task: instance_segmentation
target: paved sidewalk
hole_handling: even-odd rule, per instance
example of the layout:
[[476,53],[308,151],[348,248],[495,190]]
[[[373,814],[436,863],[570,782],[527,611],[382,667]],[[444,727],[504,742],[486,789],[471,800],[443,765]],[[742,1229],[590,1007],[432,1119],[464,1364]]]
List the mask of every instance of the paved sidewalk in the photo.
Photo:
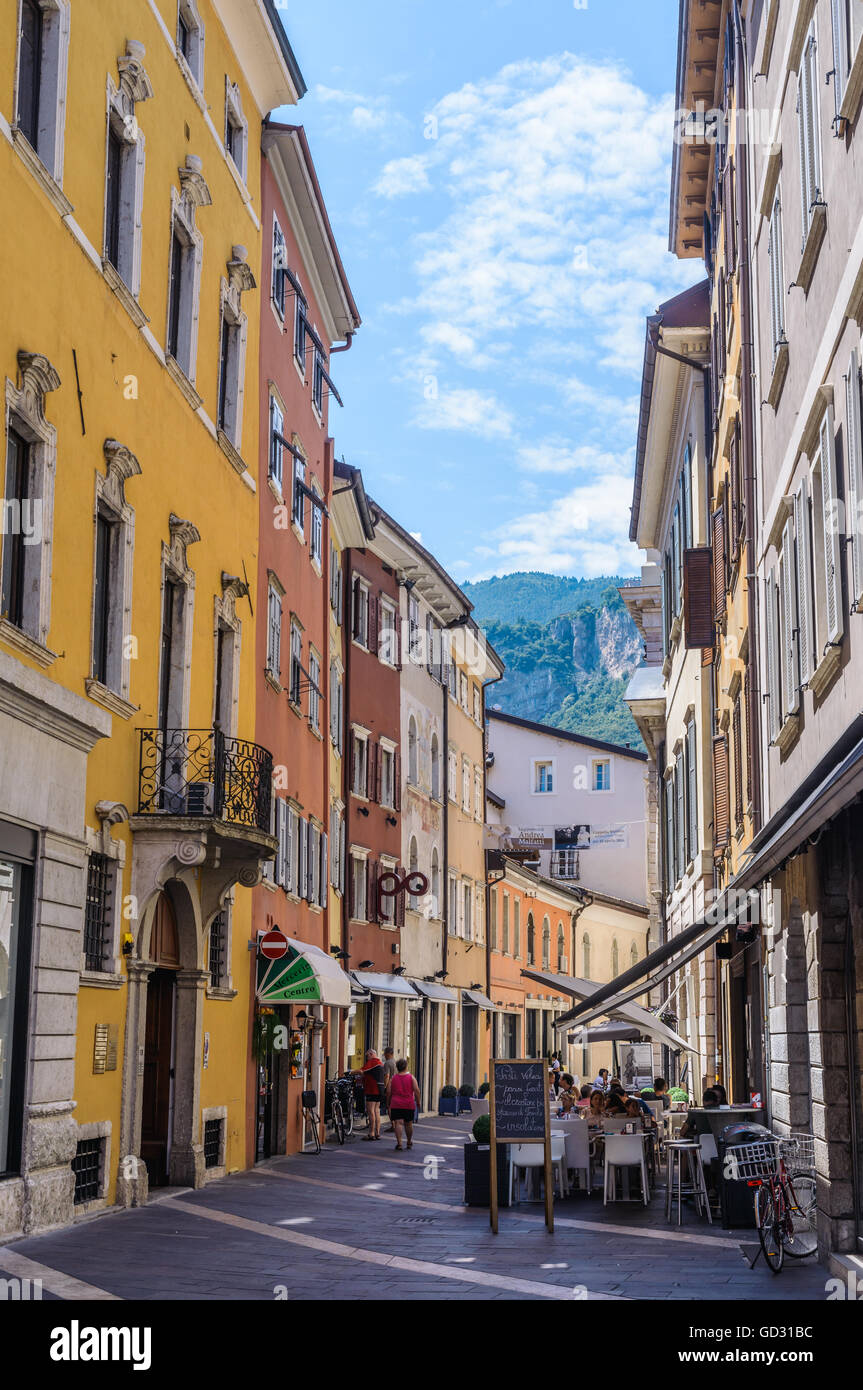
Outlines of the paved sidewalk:
[[491,1234],[487,1211],[463,1207],[462,1144],[471,1124],[469,1118],[426,1119],[417,1126],[413,1151],[394,1152],[391,1135],[372,1145],[355,1136],[342,1148],[328,1143],[323,1152],[270,1160],[251,1171],[135,1209],[105,1215],[66,1230],[0,1247],[0,1277],[42,1277],[45,1297],[168,1300],[378,1299],[687,1300],[824,1300],[826,1271],[813,1261],[788,1261],[780,1277],[773,1276],[761,1261],[749,1271],[740,1242],[752,1243],[754,1232],[732,1233],[706,1225],[689,1212],[684,1227],[666,1227],[661,1195],[647,1208],[622,1203],[603,1209],[600,1192],[556,1203],[556,1231],[551,1237],[544,1228],[542,1206],[530,1202],[500,1212],[500,1235]]

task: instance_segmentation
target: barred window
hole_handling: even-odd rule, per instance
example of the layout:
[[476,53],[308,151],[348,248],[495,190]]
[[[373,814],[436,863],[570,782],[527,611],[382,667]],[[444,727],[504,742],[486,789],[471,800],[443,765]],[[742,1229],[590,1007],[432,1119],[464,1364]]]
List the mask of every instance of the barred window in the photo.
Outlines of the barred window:
[[209,942],[209,964],[210,986],[214,988],[221,988],[225,986],[227,979],[227,942],[228,934],[227,911],[222,909],[213,920],[210,927]]
[[206,1169],[213,1168],[221,1166],[221,1158],[222,1138],[224,1121],[220,1118],[204,1120],[204,1163]]
[[105,971],[111,943],[111,910],[113,894],[112,875],[112,863],[105,855],[94,853],[89,856],[85,914],[84,943],[85,969],[92,971]]
[[99,1138],[81,1140],[77,1142],[75,1155],[71,1162],[75,1182],[74,1191],[74,1205],[97,1199],[100,1195],[100,1175],[103,1140]]

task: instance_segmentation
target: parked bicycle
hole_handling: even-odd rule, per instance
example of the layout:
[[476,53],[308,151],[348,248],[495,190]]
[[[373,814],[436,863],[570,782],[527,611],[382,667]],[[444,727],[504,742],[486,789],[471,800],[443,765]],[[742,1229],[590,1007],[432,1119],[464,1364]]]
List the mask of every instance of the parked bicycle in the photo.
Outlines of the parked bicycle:
[[780,1273],[786,1253],[793,1258],[803,1258],[817,1252],[816,1206],[817,1198],[814,1166],[814,1136],[797,1134],[788,1140],[776,1137],[728,1150],[729,1177],[743,1179],[754,1189],[755,1220],[759,1235],[760,1250],[773,1273]]
[[353,1092],[353,1082],[351,1078],[340,1077],[326,1081],[326,1106],[325,1113],[339,1144],[344,1144],[346,1136],[352,1134],[354,1121]]
[[304,1125],[303,1138],[303,1149],[310,1141],[316,1153],[321,1153],[320,1132],[320,1116],[317,1109],[317,1096],[315,1090],[308,1090],[302,1092],[302,1101]]

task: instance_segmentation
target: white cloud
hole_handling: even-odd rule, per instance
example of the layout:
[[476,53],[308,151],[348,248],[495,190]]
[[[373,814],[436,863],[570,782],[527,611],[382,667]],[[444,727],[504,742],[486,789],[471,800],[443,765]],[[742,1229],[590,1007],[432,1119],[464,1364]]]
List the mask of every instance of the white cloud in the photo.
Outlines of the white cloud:
[[592,474],[600,473],[621,475],[625,470],[627,456],[614,455],[592,444],[571,445],[561,438],[550,438],[535,444],[521,446],[518,455],[518,466],[525,471],[558,474],[580,471]]
[[413,422],[417,427],[427,430],[453,430],[490,439],[511,437],[514,426],[514,416],[492,393],[469,389],[454,389],[441,392],[436,399],[424,400],[415,414]]
[[373,187],[373,191],[382,197],[389,199],[426,190],[431,188],[428,176],[426,158],[420,154],[391,160],[385,165]]
[[369,96],[343,89],[329,87],[322,84],[316,84],[313,95],[325,106],[338,111],[337,123],[340,130],[345,129],[345,114],[349,127],[362,134],[372,134],[377,133],[391,135],[407,126],[405,118],[393,108],[389,95]]

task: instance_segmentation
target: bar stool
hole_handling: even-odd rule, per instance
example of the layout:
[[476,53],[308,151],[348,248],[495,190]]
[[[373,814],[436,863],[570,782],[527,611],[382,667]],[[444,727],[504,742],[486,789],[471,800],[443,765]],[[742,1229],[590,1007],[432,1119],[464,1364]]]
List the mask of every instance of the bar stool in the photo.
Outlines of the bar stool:
[[[667,1166],[666,1220],[671,1221],[676,1177],[677,1215],[677,1224],[682,1225],[682,1197],[691,1195],[695,1197],[698,1209],[707,1215],[708,1223],[712,1223],[701,1154],[701,1146],[697,1140],[675,1140],[666,1143]],[[684,1178],[684,1164],[689,1166],[689,1178]]]

